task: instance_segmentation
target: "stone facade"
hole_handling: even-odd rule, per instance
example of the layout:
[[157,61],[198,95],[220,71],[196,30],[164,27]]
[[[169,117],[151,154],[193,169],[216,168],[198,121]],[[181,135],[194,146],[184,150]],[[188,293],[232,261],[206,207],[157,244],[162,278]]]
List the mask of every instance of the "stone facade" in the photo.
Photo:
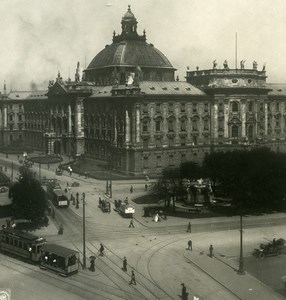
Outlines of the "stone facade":
[[[151,44],[146,44],[146,34],[139,36],[137,32],[137,21],[129,7],[122,19],[122,34],[113,36],[113,44],[107,47],[96,56],[84,72],[84,77],[80,79],[78,63],[74,80],[63,80],[59,73],[55,82],[51,81],[47,90],[26,92],[14,91],[7,94],[5,86],[0,103],[0,144],[7,145],[18,140],[48,154],[58,153],[78,157],[83,156],[107,162],[115,171],[130,175],[158,175],[165,167],[175,167],[186,161],[201,163],[206,155],[212,151],[230,151],[236,149],[249,149],[260,146],[266,146],[276,151],[286,151],[286,85],[267,84],[265,68],[259,72],[254,64],[252,69],[216,69],[187,71],[186,81],[176,81],[174,74],[175,70],[165,56]],[[132,58],[125,54],[133,52]]]

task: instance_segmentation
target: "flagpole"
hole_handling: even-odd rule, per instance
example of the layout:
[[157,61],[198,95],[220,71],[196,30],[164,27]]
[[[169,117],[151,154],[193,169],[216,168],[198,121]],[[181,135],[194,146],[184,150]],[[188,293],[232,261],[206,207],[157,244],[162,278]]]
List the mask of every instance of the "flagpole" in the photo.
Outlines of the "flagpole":
[[237,33],[236,31],[235,40],[235,67],[237,71]]

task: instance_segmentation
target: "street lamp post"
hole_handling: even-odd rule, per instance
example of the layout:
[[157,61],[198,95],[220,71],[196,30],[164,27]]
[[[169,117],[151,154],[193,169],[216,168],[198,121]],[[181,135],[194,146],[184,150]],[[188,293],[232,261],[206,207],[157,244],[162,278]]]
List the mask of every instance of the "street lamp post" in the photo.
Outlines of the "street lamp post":
[[237,274],[241,275],[245,275],[244,269],[243,254],[243,237],[242,220],[242,212],[240,215],[240,252],[239,265],[239,269],[237,273]]
[[39,181],[41,181],[41,163],[39,163]]
[[83,203],[83,264],[82,268],[85,269],[86,269],[86,249],[85,242],[86,238],[85,233],[85,193],[82,193]]

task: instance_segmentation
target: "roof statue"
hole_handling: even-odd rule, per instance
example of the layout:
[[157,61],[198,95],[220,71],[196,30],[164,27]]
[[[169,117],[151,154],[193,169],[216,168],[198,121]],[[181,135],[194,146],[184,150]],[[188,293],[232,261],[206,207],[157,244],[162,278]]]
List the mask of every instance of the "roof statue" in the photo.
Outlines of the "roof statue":
[[224,61],[223,65],[224,69],[229,69],[227,60],[224,60]]
[[216,69],[217,67],[217,65],[216,58],[213,62],[213,69]]
[[253,63],[253,69],[256,70],[257,70],[258,63],[254,60]]
[[244,68],[245,60],[241,60],[240,63],[241,70],[245,69]]

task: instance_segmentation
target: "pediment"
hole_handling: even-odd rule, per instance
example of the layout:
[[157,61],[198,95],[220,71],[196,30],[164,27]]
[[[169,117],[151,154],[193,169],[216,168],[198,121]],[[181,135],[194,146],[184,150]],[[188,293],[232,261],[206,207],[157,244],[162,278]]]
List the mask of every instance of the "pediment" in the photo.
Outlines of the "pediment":
[[67,91],[63,84],[59,83],[60,82],[55,82],[50,88],[49,86],[49,90],[47,94],[48,96],[57,95],[66,95],[67,93]]

